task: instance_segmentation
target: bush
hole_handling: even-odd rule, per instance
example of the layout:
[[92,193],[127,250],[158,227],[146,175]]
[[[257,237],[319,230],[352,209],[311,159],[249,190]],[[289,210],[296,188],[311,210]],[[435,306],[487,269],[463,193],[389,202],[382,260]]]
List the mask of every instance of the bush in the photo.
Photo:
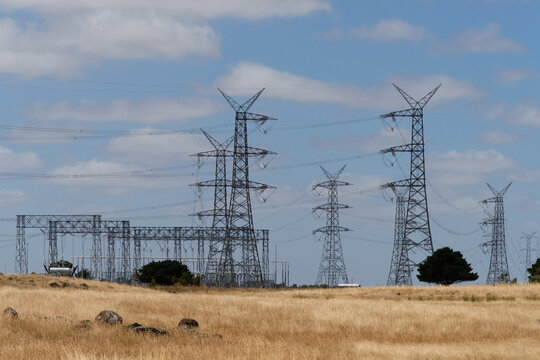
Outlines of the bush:
[[136,278],[143,283],[150,283],[153,285],[171,285],[175,284],[186,285],[199,285],[199,277],[194,277],[192,273],[189,270],[187,266],[178,261],[170,260],[166,260],[158,262],[151,262],[136,271]]
[[468,281],[472,281],[478,279],[478,275],[472,272],[471,266],[467,263],[460,251],[454,251],[447,246],[436,251],[422,262],[418,266],[418,273],[417,277],[421,282],[435,283],[445,285],[450,285],[457,282]]
[[535,264],[532,265],[531,268],[527,269],[530,275],[528,278],[530,283],[536,282],[540,282],[540,258],[538,258],[535,263]]
[[78,278],[87,279],[92,279],[92,277],[90,271],[87,269],[85,269],[83,268],[76,273],[76,277]]

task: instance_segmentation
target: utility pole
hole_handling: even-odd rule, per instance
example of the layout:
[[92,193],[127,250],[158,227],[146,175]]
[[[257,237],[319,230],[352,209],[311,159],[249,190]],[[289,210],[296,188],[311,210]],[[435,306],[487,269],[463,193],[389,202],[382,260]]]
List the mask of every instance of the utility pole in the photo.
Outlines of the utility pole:
[[227,149],[233,140],[233,136],[222,143],[219,142],[203,130],[202,132],[214,148],[214,150],[207,151],[192,155],[198,158],[209,157],[215,158],[215,178],[212,180],[199,182],[194,185],[200,189],[206,187],[214,187],[214,202],[213,209],[199,212],[196,215],[200,217],[212,216],[212,233],[209,246],[208,261],[206,265],[205,274],[203,279],[206,284],[210,286],[217,286],[217,280],[218,266],[221,253],[224,247],[224,234],[217,229],[220,228],[226,228],[228,216],[227,187],[231,184],[227,182],[227,157],[233,157],[233,152]]
[[269,154],[269,151],[248,146],[248,121],[254,121],[260,126],[269,120],[276,120],[269,116],[248,112],[264,90],[262,89],[244,103],[239,104],[222,90],[218,89],[235,112],[235,124],[233,162],[230,203],[229,207],[224,245],[221,251],[218,267],[218,285],[226,287],[236,286],[247,287],[263,287],[265,281],[261,267],[254,230],[250,191],[255,191],[260,195],[272,187],[265,184],[249,181],[249,157],[263,157]]
[[424,145],[423,109],[437,91],[441,85],[436,87],[421,99],[417,101],[400,88],[394,84],[395,88],[410,106],[409,109],[389,113],[381,116],[381,118],[391,118],[395,122],[397,118],[406,117],[412,120],[411,137],[411,142],[408,144],[396,146],[382,150],[381,154],[394,154],[400,152],[410,152],[410,174],[408,179],[394,183],[395,186],[406,187],[407,202],[404,229],[404,237],[397,269],[393,270],[395,274],[404,275],[405,284],[409,284],[408,275],[423,258],[417,252],[429,255],[433,254],[433,245],[430,227],[426,187]]
[[[507,258],[505,234],[505,223],[503,197],[513,182],[510,182],[507,186],[500,191],[498,191],[486,182],[486,184],[495,196],[479,202],[482,206],[487,206],[487,204],[494,204],[494,214],[479,224],[484,228],[491,230],[488,234],[490,235],[490,240],[481,245],[490,248],[490,262],[487,280],[487,284],[495,284],[506,283],[510,281],[510,276]],[[484,208],[487,214],[487,207]]]
[[387,282],[387,286],[412,286],[412,268],[408,256],[405,233],[406,215],[406,208],[408,197],[408,191],[409,187],[407,186],[408,180],[384,184],[381,189],[390,188],[393,192],[396,205],[394,235],[394,242],[390,269]]
[[340,226],[339,221],[339,209],[346,209],[351,207],[338,202],[338,186],[347,186],[351,183],[337,180],[345,168],[345,164],[341,169],[334,174],[329,173],[325,168],[321,166],[322,171],[324,172],[328,180],[317,184],[313,186],[312,190],[325,189],[328,191],[328,203],[317,206],[312,210],[316,214],[322,211],[327,213],[326,226],[313,231],[313,235],[320,235],[323,239],[323,251],[317,277],[316,284],[321,285],[325,284],[331,287],[335,287],[341,282],[348,283],[348,279],[346,271],[341,240],[340,236],[340,232],[351,230]]

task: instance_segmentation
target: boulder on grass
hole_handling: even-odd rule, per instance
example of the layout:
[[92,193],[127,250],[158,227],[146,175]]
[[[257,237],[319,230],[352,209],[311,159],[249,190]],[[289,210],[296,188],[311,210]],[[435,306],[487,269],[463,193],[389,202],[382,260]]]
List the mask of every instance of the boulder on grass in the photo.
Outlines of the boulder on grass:
[[198,323],[195,319],[189,318],[184,318],[179,322],[178,327],[179,329],[190,330],[196,330],[199,328],[199,324]]
[[75,328],[88,330],[92,328],[92,324],[90,320],[82,320],[78,323],[80,324],[75,325]]
[[16,310],[15,311],[12,307],[8,307],[4,310],[3,314],[4,316],[12,318],[18,318],[18,314]]
[[60,284],[56,282],[53,282],[49,284],[49,286],[55,288],[60,287]]
[[95,321],[98,323],[108,324],[115,325],[121,325],[123,321],[122,317],[117,313],[113,311],[109,310],[103,310],[96,316]]
[[136,322],[133,323],[126,326],[125,327],[125,328],[130,329],[135,329],[135,328],[143,326],[143,325]]
[[159,327],[145,326],[139,326],[134,328],[135,331],[141,333],[146,333],[156,335],[167,335],[168,333],[165,329],[157,328]]

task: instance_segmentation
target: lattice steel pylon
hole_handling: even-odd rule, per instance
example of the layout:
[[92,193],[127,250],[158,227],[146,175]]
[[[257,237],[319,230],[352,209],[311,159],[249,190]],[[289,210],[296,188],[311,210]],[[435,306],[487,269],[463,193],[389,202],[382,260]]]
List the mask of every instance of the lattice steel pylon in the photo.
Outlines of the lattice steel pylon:
[[408,180],[403,180],[386,184],[380,187],[383,189],[390,188],[393,192],[396,205],[394,235],[394,241],[390,269],[387,282],[387,286],[412,286],[412,268],[408,256],[407,248],[405,241],[406,206],[408,199]]
[[217,279],[218,267],[221,253],[224,247],[224,237],[219,235],[223,232],[217,231],[217,228],[225,228],[227,224],[228,205],[227,188],[231,184],[227,180],[227,157],[233,157],[233,152],[227,149],[234,139],[233,137],[221,143],[203,130],[202,132],[214,148],[213,150],[202,152],[195,154],[198,158],[205,157],[215,158],[215,176],[213,180],[199,182],[194,184],[200,188],[209,187],[214,187],[214,202],[213,209],[199,212],[196,215],[200,217],[212,216],[212,237],[209,243],[209,251],[203,282],[209,286],[217,286]]
[[537,239],[539,238],[535,236],[536,232],[531,233],[527,233],[523,232],[522,239],[525,239],[525,245],[526,245],[525,249],[520,250],[525,251],[525,259],[524,263],[525,265],[524,278],[524,282],[528,282],[528,278],[527,269],[531,268],[532,266],[532,252],[537,250],[533,249],[531,245],[532,239]]
[[495,196],[481,201],[480,205],[486,205],[490,203],[494,204],[494,214],[480,223],[481,226],[490,228],[490,240],[481,245],[490,247],[490,262],[487,280],[487,284],[495,284],[506,283],[510,281],[510,276],[507,258],[505,232],[505,223],[503,197],[513,182],[511,182],[499,192],[488,183],[487,185]]
[[421,99],[417,101],[394,84],[394,86],[411,108],[382,115],[381,118],[390,118],[394,119],[400,117],[410,117],[412,121],[411,138],[411,143],[382,150],[382,154],[401,152],[407,152],[411,154],[410,161],[410,172],[409,179],[401,181],[403,185],[408,187],[408,193],[405,226],[405,236],[403,246],[403,251],[406,255],[407,263],[401,261],[397,271],[401,276],[412,271],[423,258],[416,251],[430,255],[434,252],[430,226],[426,187],[425,171],[424,142],[423,109],[441,86],[440,84]]
[[312,209],[315,214],[322,211],[326,212],[326,226],[317,229],[312,232],[315,235],[321,234],[323,238],[323,251],[317,277],[316,284],[321,285],[325,284],[331,287],[335,287],[340,283],[348,283],[348,279],[344,259],[340,233],[346,231],[350,231],[350,229],[340,226],[339,221],[339,210],[350,208],[350,206],[338,203],[338,187],[351,185],[350,183],[337,180],[345,168],[345,164],[341,169],[334,174],[329,173],[325,168],[321,166],[322,170],[329,180],[317,184],[313,186],[312,190],[324,189],[328,190],[328,202]]
[[269,116],[248,112],[264,90],[262,89],[244,103],[239,104],[222,90],[218,89],[235,112],[235,122],[233,164],[230,203],[229,207],[224,245],[220,253],[217,281],[218,286],[229,287],[233,286],[248,287],[263,287],[265,283],[255,237],[250,193],[251,189],[261,194],[271,187],[261,183],[250,181],[249,176],[249,158],[265,156],[270,152],[262,149],[248,147],[248,121],[256,121],[260,126],[269,120],[276,120]]

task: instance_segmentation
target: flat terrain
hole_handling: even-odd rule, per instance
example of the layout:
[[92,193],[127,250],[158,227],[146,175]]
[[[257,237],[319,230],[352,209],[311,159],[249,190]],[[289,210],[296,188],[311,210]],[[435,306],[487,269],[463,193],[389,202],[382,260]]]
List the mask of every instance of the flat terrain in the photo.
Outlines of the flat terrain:
[[[540,285],[468,286],[393,288],[266,290],[171,289],[159,290],[99,282],[31,275],[0,275],[0,311],[11,305],[20,315],[16,320],[0,315],[0,359],[303,359],[523,359],[540,359]],[[92,320],[103,309],[115,310],[124,318],[124,325],[134,322],[168,329],[169,336],[142,335],[118,326],[93,325],[88,330],[75,327],[81,320]],[[184,316],[194,318],[200,323],[200,333],[173,330]],[[69,282],[69,287],[50,288],[49,282]],[[211,336],[203,337],[201,333],[221,334],[222,338]],[[89,290],[82,289],[81,282],[88,284]]]

